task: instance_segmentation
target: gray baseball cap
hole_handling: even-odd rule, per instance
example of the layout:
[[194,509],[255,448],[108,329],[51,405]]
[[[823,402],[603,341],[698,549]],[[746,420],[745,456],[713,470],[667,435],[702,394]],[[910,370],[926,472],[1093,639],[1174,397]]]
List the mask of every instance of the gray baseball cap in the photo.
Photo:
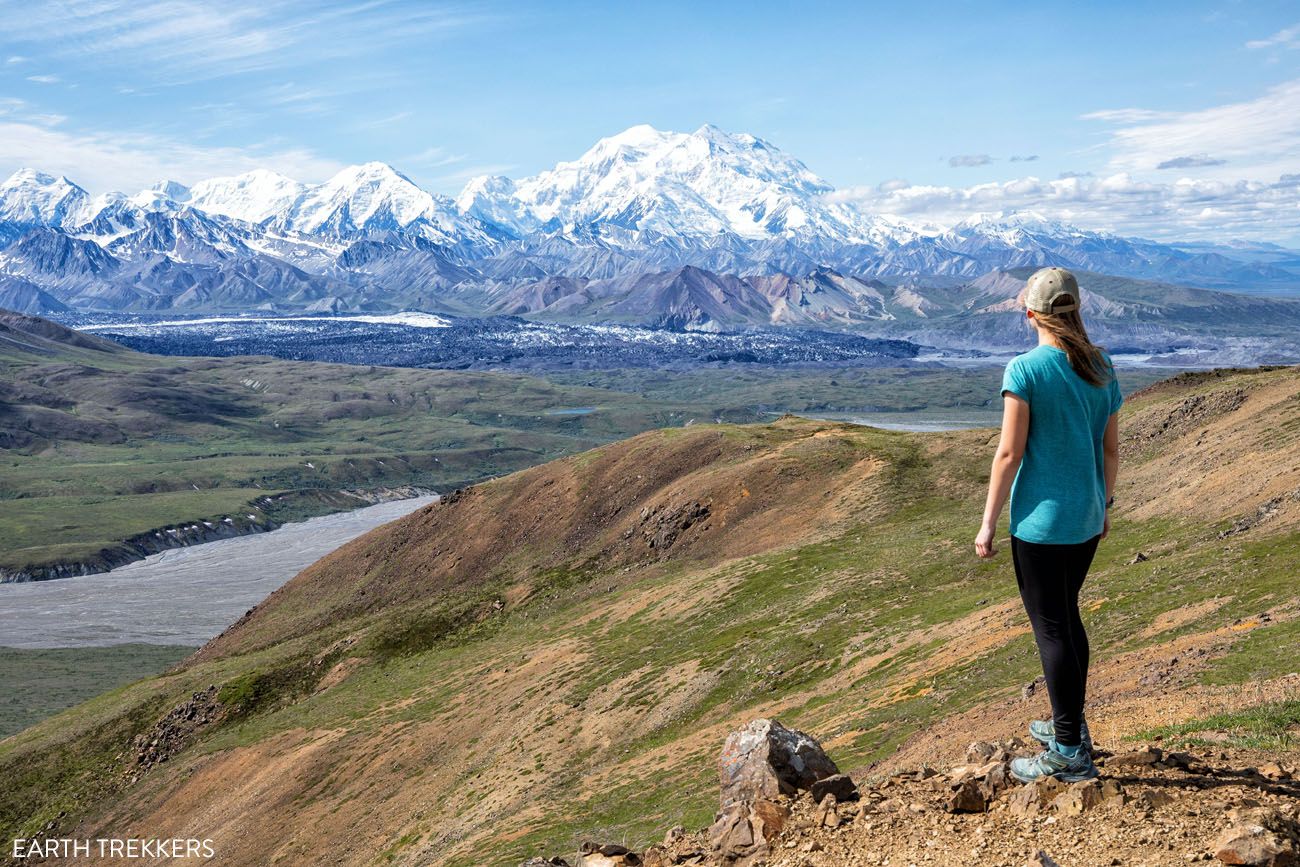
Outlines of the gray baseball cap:
[[1058,267],[1047,267],[1039,270],[1028,278],[1024,294],[1024,302],[1027,309],[1038,313],[1051,314],[1073,311],[1079,309],[1080,290],[1075,276],[1068,270]]

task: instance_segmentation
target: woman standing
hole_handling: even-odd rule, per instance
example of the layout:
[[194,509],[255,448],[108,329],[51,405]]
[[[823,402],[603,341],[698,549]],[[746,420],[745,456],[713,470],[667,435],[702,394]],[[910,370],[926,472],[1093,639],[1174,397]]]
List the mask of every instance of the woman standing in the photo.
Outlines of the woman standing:
[[1037,642],[1054,719],[1030,722],[1029,733],[1047,747],[1037,757],[1014,760],[1012,774],[1025,782],[1049,775],[1070,782],[1097,777],[1084,713],[1089,647],[1077,600],[1098,543],[1110,531],[1109,511],[1118,465],[1117,411],[1123,401],[1109,357],[1088,338],[1081,316],[1078,283],[1068,270],[1047,267],[1030,276],[1023,296],[1027,319],[1038,336],[1038,346],[1008,363],[1003,380],[1004,414],[999,445],[993,462],[982,526],[974,542],[978,557],[993,558],[995,526],[1009,492],[1011,550],[1019,590]]

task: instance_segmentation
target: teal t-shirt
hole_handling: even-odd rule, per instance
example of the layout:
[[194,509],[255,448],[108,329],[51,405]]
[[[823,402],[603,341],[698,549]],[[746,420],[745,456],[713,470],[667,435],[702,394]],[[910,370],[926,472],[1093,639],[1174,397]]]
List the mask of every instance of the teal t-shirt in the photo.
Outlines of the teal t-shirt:
[[1103,437],[1110,416],[1120,408],[1123,399],[1109,357],[1104,360],[1111,373],[1108,384],[1093,387],[1073,370],[1064,351],[1054,346],[1042,345],[1009,361],[1003,377],[1002,393],[1011,392],[1029,403],[1030,419],[1023,459],[1012,486],[1010,498],[1010,533],[1023,541],[1047,544],[1074,544],[1088,540],[1102,532],[1105,514],[1105,493]]

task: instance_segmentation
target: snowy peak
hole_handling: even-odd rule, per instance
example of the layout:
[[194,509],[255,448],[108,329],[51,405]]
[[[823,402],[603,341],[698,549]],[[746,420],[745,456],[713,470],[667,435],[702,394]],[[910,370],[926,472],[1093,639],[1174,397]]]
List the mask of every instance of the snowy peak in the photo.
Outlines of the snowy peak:
[[662,131],[642,124],[598,141],[578,159],[509,185],[476,178],[458,200],[462,208],[473,208],[476,215],[521,229],[561,230],[577,235],[608,225],[610,240],[648,232],[670,237],[715,236],[723,232],[754,239],[824,233],[840,241],[861,241],[862,218],[846,207],[821,200],[833,188],[806,168],[804,164],[764,140],[748,134],[732,134],[708,123],[691,133]]
[[0,220],[22,224],[60,226],[76,220],[89,201],[89,197],[86,191],[63,176],[56,177],[30,168],[24,168],[16,172],[0,184]]
[[273,171],[259,169],[235,176],[214,178],[197,183],[187,191],[184,198],[173,196],[178,201],[188,202],[191,206],[209,213],[259,224],[282,213],[293,205],[303,194],[305,187],[297,182]]

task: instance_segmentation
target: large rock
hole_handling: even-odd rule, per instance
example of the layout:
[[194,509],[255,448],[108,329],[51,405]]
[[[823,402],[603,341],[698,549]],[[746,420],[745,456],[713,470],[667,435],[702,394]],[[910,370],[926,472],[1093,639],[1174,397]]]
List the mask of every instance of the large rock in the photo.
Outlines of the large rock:
[[[838,768],[811,736],[785,727],[775,720],[757,719],[730,735],[725,742],[719,761],[721,808],[708,832],[713,854],[720,864],[742,867],[763,863],[771,853],[770,847],[791,815],[787,800],[802,790],[811,790],[813,784],[840,774]],[[840,784],[829,785],[821,800],[834,804],[832,789],[852,783],[846,779]]]
[[718,863],[735,867],[751,867],[765,862],[772,855],[772,847],[791,814],[789,807],[775,800],[762,799],[752,802],[735,802],[721,809],[709,831],[711,848]]
[[757,719],[730,735],[725,742],[719,761],[722,807],[738,802],[776,799],[780,795],[791,797],[801,790],[810,789],[815,782],[839,774],[839,769],[814,738],[802,732],[788,729],[775,720]]

